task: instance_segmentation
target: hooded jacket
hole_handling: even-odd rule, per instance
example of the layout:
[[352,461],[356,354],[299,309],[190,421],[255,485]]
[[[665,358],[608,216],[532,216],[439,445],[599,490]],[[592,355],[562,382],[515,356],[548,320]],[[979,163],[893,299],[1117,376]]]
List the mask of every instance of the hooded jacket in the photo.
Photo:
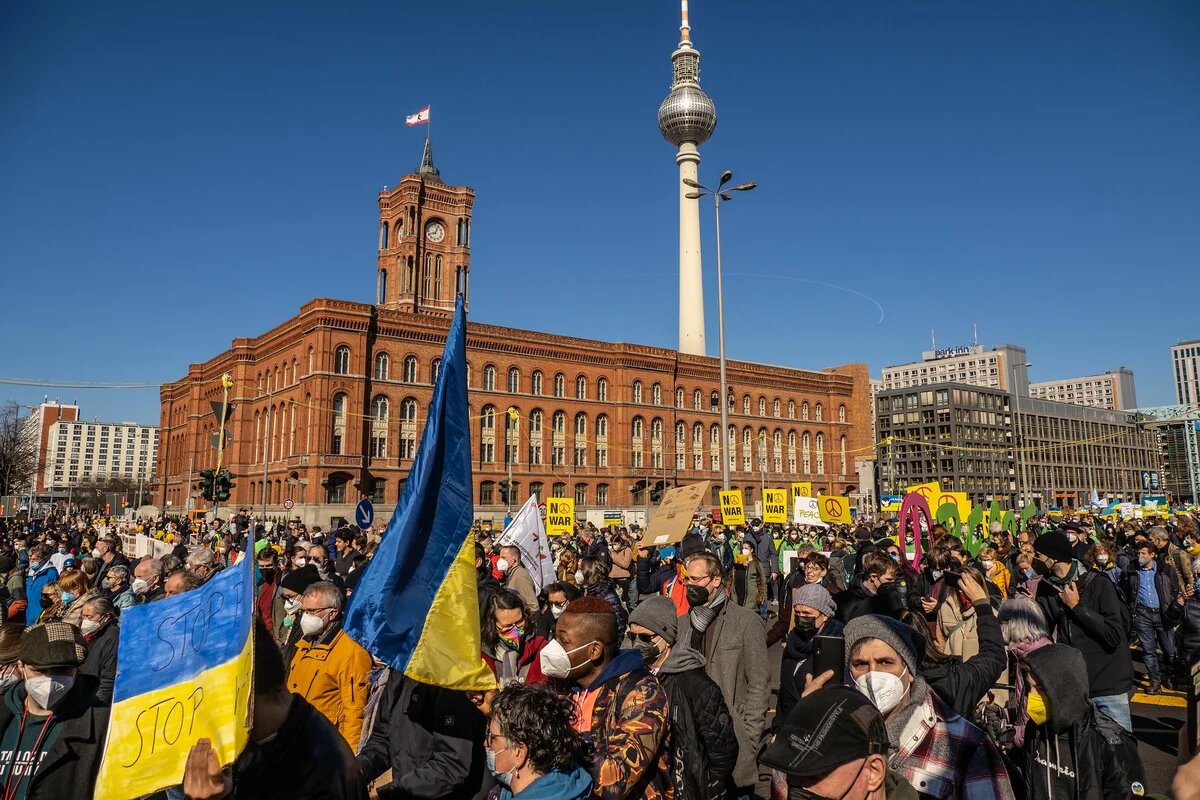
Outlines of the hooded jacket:
[[732,717],[719,687],[705,672],[703,656],[680,640],[657,673],[668,695],[672,744],[671,765],[674,800],[715,800],[726,797],[725,785],[737,762],[739,749]]
[[555,771],[544,774],[519,793],[515,794],[507,787],[501,787],[499,796],[501,800],[585,800],[591,795],[593,782],[591,776],[584,767],[576,765],[569,772]]
[[1039,726],[1030,721],[1025,732],[1025,760],[1026,799],[1068,798],[1075,800],[1117,800],[1131,795],[1134,784],[1144,783],[1144,771],[1135,740],[1115,722],[1095,709],[1090,702],[1084,658],[1077,649],[1056,642],[1028,653],[1024,661],[1037,681],[1048,711],[1047,723]]

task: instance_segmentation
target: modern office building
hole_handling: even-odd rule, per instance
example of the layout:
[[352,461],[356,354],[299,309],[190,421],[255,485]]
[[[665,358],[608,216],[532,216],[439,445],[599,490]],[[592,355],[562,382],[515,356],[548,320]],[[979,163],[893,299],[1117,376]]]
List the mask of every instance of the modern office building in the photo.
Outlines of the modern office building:
[[26,424],[31,436],[36,437],[38,457],[36,492],[66,491],[83,480],[113,478],[145,482],[148,488],[153,485],[158,451],[158,427],[131,422],[116,423],[80,420],[78,405],[44,402],[33,411]]
[[1180,342],[1172,347],[1172,362],[1176,393],[1176,403],[1182,405],[1195,405],[1200,404],[1200,339]]
[[1029,499],[1044,507],[1078,507],[1087,503],[1093,490],[1102,498],[1130,501],[1142,496],[1141,472],[1158,469],[1157,447],[1153,435],[1140,427],[1131,414],[1021,397],[994,388],[944,382],[881,392],[876,399],[878,433],[885,446],[880,446],[880,494],[897,494],[910,485],[936,481],[949,491],[965,491],[975,503],[997,498],[1011,506]]
[[1133,372],[1124,366],[1096,375],[1032,383],[1029,386],[1029,397],[1111,410],[1131,410],[1137,407]]
[[890,390],[948,382],[992,388],[1026,394],[1029,386],[1026,350],[1022,347],[1005,343],[986,351],[983,345],[974,344],[969,346],[954,347],[924,351],[921,361],[884,367],[882,371],[883,390]]
[[1135,409],[1134,413],[1141,424],[1156,436],[1161,458],[1162,470],[1158,494],[1166,494],[1172,502],[1191,504],[1200,503],[1200,409],[1195,405],[1173,405]]

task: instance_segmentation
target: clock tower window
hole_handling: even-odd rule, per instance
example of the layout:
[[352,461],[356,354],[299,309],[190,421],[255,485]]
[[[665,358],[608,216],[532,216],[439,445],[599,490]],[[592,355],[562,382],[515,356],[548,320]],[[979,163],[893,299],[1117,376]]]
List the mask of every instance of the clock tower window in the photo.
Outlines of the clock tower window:
[[439,255],[435,257],[434,284],[433,299],[437,300],[441,300],[442,296],[442,257]]

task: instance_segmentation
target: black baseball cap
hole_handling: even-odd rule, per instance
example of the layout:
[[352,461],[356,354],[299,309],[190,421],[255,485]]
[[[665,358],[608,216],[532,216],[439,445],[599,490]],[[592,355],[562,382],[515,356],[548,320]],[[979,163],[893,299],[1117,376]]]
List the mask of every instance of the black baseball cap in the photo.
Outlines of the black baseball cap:
[[759,760],[761,764],[791,776],[805,778],[825,775],[842,764],[874,754],[887,755],[889,747],[888,735],[882,715],[862,693],[851,687],[825,687],[800,700],[792,710],[774,742],[764,750]]

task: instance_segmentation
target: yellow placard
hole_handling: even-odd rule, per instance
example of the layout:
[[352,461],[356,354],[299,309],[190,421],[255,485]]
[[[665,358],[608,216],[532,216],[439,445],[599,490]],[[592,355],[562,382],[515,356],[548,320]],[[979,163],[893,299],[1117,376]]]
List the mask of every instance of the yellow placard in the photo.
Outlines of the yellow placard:
[[812,497],[813,495],[811,482],[793,482],[791,485],[791,492],[793,497]]
[[846,497],[820,495],[817,499],[821,520],[831,523],[848,524],[853,522],[849,509],[849,503]]
[[957,506],[959,520],[964,523],[971,515],[973,506],[966,492],[951,492],[939,490],[926,498],[929,502],[932,516],[936,519],[938,510],[944,505],[952,503]]
[[942,492],[941,486],[936,482],[930,482],[928,483],[910,486],[905,489],[905,494],[914,493],[918,493],[922,495],[930,505],[931,508],[938,495]]
[[720,491],[719,497],[722,513],[722,522],[726,525],[745,525],[745,519],[743,498],[740,490],[733,490],[729,491]]
[[570,498],[548,498],[546,502],[547,506],[545,527],[547,535],[554,536],[575,534],[575,515],[574,500]]
[[784,524],[788,523],[787,512],[787,491],[782,489],[763,489],[763,514],[762,518],[765,523],[779,523]]

